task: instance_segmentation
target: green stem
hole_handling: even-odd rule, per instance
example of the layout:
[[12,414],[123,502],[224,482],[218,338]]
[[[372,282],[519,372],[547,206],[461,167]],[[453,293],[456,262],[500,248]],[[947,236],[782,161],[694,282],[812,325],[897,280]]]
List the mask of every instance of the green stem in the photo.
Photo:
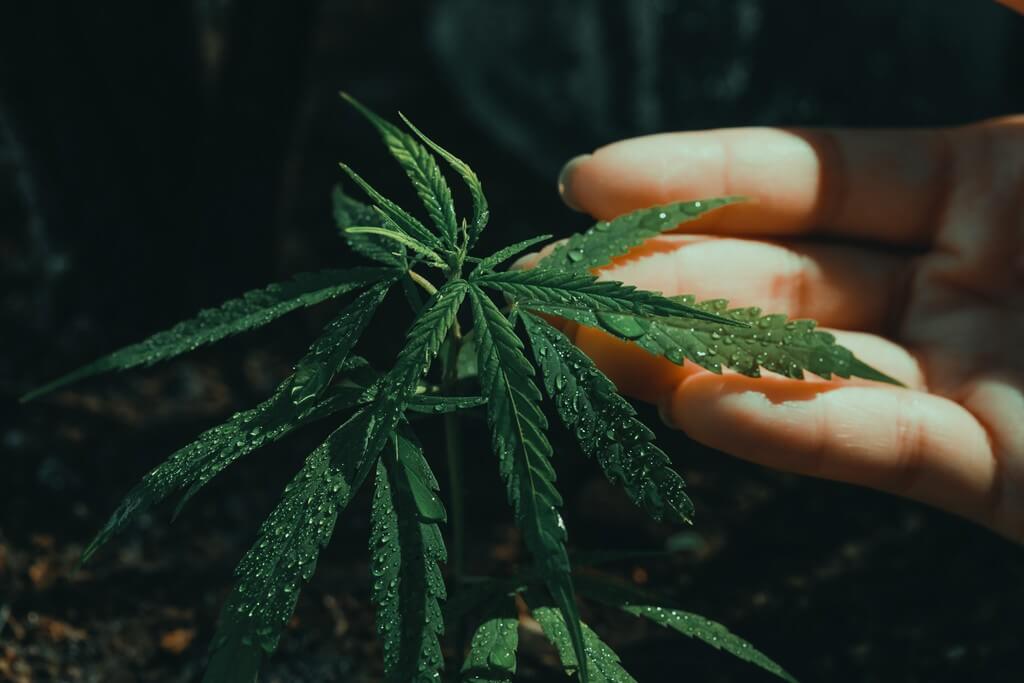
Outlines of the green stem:
[[409,269],[408,274],[411,280],[423,289],[427,294],[431,296],[437,292],[436,287],[431,282],[415,271]]
[[[450,496],[449,504],[450,508],[451,547],[449,567],[451,568],[451,583],[454,590],[460,590],[465,573],[464,558],[464,546],[465,536],[462,477],[461,428],[458,410],[445,414],[444,421]],[[462,338],[460,327],[457,320],[453,325],[449,338],[448,358],[442,384],[442,394],[452,395],[456,387],[458,354]],[[461,654],[464,648],[464,633],[462,620],[455,624],[454,634],[457,651]]]

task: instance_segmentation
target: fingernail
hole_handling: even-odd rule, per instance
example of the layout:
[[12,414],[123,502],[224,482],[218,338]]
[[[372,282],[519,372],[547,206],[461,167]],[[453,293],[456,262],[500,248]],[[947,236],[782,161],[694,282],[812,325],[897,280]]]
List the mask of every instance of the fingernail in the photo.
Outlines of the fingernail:
[[571,159],[564,165],[559,174],[558,179],[558,191],[564,203],[573,210],[580,211],[584,210],[574,200],[572,196],[572,175],[577,166],[582,162],[591,157],[591,154],[582,154]]

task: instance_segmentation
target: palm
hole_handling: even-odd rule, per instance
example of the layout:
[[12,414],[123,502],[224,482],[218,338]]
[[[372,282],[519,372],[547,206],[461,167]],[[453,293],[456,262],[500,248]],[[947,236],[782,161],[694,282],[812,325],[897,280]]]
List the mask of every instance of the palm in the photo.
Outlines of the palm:
[[651,136],[609,145],[575,166],[566,198],[599,218],[607,218],[643,206],[690,197],[743,193],[757,201],[709,215],[693,228],[709,236],[667,235],[653,240],[611,267],[610,277],[671,294],[692,293],[817,319],[867,362],[902,380],[909,388],[901,390],[856,381],[799,383],[777,377],[752,379],[671,366],[590,330],[578,330],[575,340],[628,392],[659,404],[665,418],[699,440],[727,452],[774,467],[867,485],[927,502],[971,518],[1013,538],[1024,540],[1024,321],[1024,117],[948,131],[792,131],[743,129]]

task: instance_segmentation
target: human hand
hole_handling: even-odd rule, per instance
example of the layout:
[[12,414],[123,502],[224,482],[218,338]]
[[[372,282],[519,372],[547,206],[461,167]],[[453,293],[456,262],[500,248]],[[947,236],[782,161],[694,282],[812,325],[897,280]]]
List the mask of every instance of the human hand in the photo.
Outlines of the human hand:
[[593,329],[570,326],[566,330],[626,394],[657,404],[665,420],[704,444],[755,462],[793,472],[869,486],[922,501],[969,518],[1015,540],[1024,541],[1024,115],[951,130],[884,131],[740,129],[655,135],[616,143],[569,163],[560,181],[564,199],[601,220],[659,203],[723,195],[746,195],[754,201],[715,211],[685,226],[689,234],[669,234],[651,240],[603,270],[602,276],[673,295],[686,293],[816,319],[863,360],[906,384],[905,389],[856,380],[794,380],[767,373],[759,380],[728,372],[718,376],[689,363],[680,367]]

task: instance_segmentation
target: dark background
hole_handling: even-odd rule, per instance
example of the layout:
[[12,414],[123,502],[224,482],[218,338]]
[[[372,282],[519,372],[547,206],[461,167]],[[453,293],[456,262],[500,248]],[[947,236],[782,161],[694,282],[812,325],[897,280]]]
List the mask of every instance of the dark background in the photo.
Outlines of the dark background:
[[[15,398],[34,385],[228,297],[300,270],[352,262],[331,225],[329,195],[342,159],[402,203],[413,198],[371,131],[335,95],[344,88],[383,114],[403,110],[424,130],[472,164],[486,184],[493,218],[484,249],[540,232],[566,234],[587,224],[559,204],[553,180],[564,159],[621,137],[661,130],[755,124],[948,125],[1024,110],[1024,20],[984,0],[866,0],[779,2],[764,0],[566,0],[551,2],[448,0],[202,0],[155,3],[116,1],[2,3],[0,27],[0,681],[194,681],[235,563],[317,435],[304,435],[247,459],[214,482],[172,527],[162,508],[78,573],[70,571],[83,545],[138,477],[202,429],[266,396],[324,319],[325,311],[295,314],[269,328],[158,367],[87,383],[38,403],[17,407]],[[699,513],[689,553],[613,567],[619,575],[663,590],[688,608],[727,623],[805,681],[1020,681],[1019,615],[1024,607],[1024,566],[1019,549],[960,520],[873,492],[769,472],[687,444],[679,433],[659,434],[689,482]],[[377,680],[380,668],[367,589],[365,498],[346,512],[278,652],[264,668],[266,681]],[[769,678],[711,649],[588,607],[585,614],[640,681],[750,681]],[[660,547],[678,531],[646,521],[569,449],[560,450],[558,463],[574,547]],[[475,572],[502,571],[519,553],[490,455],[469,453],[470,565]],[[524,633],[522,680],[564,680],[538,639]],[[369,356],[386,362],[401,342],[385,322],[374,329]]]

